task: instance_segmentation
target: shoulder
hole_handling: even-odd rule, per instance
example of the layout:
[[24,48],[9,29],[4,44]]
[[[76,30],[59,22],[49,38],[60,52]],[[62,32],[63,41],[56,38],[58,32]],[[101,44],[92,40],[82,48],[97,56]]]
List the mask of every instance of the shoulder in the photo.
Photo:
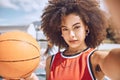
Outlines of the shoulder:
[[51,63],[53,60],[53,58],[59,55],[60,55],[61,52],[57,52],[56,54],[51,55],[47,57],[46,62],[47,64],[51,64]]
[[102,62],[109,53],[108,51],[101,51],[97,50],[93,52],[95,53],[91,55],[91,59],[94,63],[99,64]]
[[109,51],[95,51],[93,55],[93,57],[96,57],[105,61],[105,60],[109,59],[114,61],[118,59],[120,59],[120,48],[115,48],[117,49],[113,49]]
[[[108,52],[105,52],[101,51],[97,52],[98,56],[102,57],[100,58],[101,60],[101,64],[105,65],[106,64],[108,64],[112,66],[113,65],[120,65],[120,48],[115,48],[117,49],[113,49]],[[106,66],[107,66],[108,65],[106,65]]]
[[113,49],[109,51],[95,51],[93,55],[91,56],[93,60],[95,60],[98,64],[98,61],[100,65],[111,64],[113,64],[120,65],[120,48],[118,49]]

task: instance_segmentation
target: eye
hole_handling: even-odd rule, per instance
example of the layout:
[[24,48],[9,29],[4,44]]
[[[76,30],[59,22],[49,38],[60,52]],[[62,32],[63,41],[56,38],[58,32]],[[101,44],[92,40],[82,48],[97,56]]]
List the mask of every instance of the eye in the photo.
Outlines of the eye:
[[69,29],[65,28],[62,28],[62,31],[67,31]]
[[79,29],[81,27],[79,26],[75,26],[74,29]]

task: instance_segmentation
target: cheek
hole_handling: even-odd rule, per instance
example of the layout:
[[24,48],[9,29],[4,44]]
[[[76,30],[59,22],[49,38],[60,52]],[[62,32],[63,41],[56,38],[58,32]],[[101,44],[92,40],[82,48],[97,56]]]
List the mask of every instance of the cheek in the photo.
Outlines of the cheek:
[[78,40],[83,41],[84,41],[85,37],[85,35],[83,34],[78,34],[77,37]]
[[82,38],[86,37],[86,33],[85,30],[82,30],[78,32],[77,37]]
[[68,39],[68,35],[66,35],[62,34],[63,39],[66,41]]

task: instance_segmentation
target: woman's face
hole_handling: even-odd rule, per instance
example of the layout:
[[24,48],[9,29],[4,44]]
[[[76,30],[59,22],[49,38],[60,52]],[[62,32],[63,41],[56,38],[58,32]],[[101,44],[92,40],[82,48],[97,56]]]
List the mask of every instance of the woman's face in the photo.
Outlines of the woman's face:
[[82,47],[86,47],[85,39],[86,35],[86,30],[88,30],[88,27],[86,26],[85,25],[78,15],[74,14],[70,14],[68,15],[63,17],[62,20],[61,28],[62,36],[68,45],[69,47],[73,48]]

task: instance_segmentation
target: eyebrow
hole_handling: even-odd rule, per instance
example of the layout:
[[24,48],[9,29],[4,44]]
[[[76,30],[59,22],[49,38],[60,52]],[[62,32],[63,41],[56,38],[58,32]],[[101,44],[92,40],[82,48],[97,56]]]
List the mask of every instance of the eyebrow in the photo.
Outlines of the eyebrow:
[[[73,23],[72,27],[78,24],[80,24],[80,22],[78,22],[74,24]],[[60,26],[63,27],[67,27],[65,26]]]
[[78,22],[72,25],[73,26],[74,26],[81,23]]

